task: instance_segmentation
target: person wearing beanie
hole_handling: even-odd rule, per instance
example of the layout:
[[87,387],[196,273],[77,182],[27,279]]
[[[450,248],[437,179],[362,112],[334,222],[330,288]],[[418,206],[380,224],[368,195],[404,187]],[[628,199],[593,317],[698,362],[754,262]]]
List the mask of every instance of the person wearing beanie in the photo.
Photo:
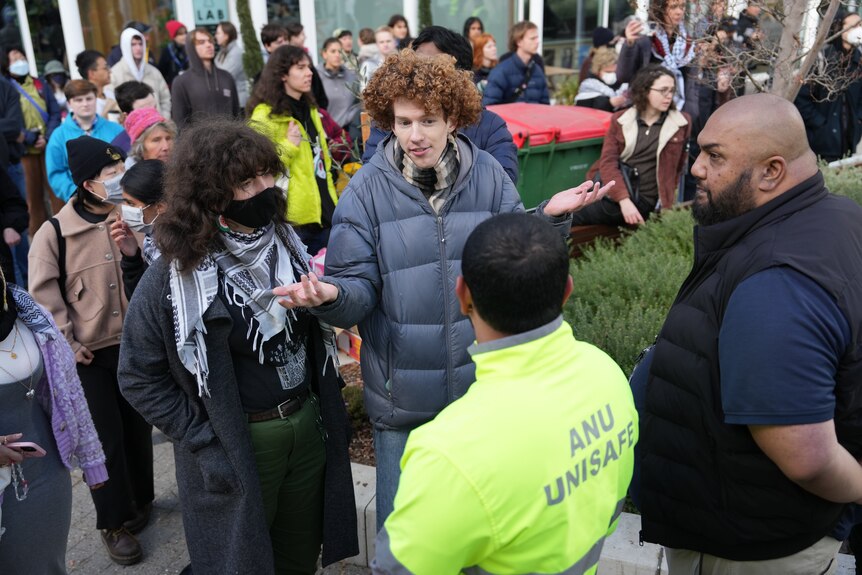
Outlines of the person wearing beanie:
[[592,65],[592,59],[598,49],[603,47],[614,48],[620,37],[614,35],[613,31],[608,28],[602,27],[598,27],[593,31],[592,40],[592,46],[579,71],[579,84],[590,77]]
[[110,226],[119,216],[118,203],[123,202],[120,181],[125,170],[122,150],[102,140],[85,135],[64,142],[75,194],[56,216],[41,226],[34,237],[30,252],[30,293],[53,317],[75,354],[77,369],[99,438],[104,448],[109,481],[91,493],[96,511],[96,524],[111,560],[123,566],[140,562],[143,549],[134,534],[140,532],[148,522],[154,496],[151,427],[122,397],[117,378],[120,339],[128,304],[122,283],[121,252],[111,237]]
[[143,160],[155,160],[168,161],[173,147],[173,142],[177,134],[176,126],[172,121],[165,118],[154,108],[141,108],[132,111],[126,118],[125,127],[131,141],[131,148],[129,157],[126,161],[126,167],[128,168]]
[[171,95],[167,83],[158,68],[146,61],[147,49],[146,35],[133,28],[126,28],[121,32],[120,43],[122,54],[122,59],[111,67],[111,77],[114,86],[133,80],[145,83],[152,87],[157,97],[156,106],[160,113],[170,117],[171,111]]
[[176,20],[170,20],[165,24],[170,40],[161,54],[158,64],[158,68],[170,88],[172,86],[174,79],[188,69],[189,65],[188,57],[186,52],[187,28],[184,24]]
[[86,135],[108,142],[114,141],[123,131],[123,127],[98,115],[96,101],[97,87],[87,80],[70,80],[64,90],[71,113],[67,119],[55,129],[46,147],[46,166],[49,184],[55,195],[64,202],[68,201],[77,189],[70,172],[66,144],[70,140]]

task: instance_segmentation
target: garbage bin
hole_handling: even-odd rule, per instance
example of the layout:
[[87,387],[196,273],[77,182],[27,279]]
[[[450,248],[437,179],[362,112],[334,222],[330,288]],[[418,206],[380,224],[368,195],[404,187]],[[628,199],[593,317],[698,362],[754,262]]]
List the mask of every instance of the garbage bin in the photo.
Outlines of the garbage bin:
[[600,157],[603,140],[609,126],[611,114],[600,110],[574,106],[552,106],[540,104],[514,103],[488,106],[488,109],[498,114],[505,120],[518,149],[519,175],[517,187],[526,208],[531,209],[558,192],[584,182],[588,168]]

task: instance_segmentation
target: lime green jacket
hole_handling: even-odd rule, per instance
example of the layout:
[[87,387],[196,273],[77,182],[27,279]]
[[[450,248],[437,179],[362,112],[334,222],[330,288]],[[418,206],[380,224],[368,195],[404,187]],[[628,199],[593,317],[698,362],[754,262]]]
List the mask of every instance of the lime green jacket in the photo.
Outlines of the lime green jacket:
[[638,420],[628,382],[619,367],[602,351],[573,337],[571,327],[560,319],[527,333],[475,345],[470,350],[476,365],[476,381],[464,396],[447,407],[432,421],[411,432],[401,463],[402,473],[393,510],[377,538],[374,573],[410,573],[414,575],[560,573],[571,575],[595,573],[605,537],[614,529],[631,479],[634,459],[633,449],[638,437]]
[[[287,191],[287,219],[289,223],[297,225],[314,224],[321,224],[321,200],[318,186],[314,175],[313,152],[309,137],[301,123],[288,115],[271,116],[271,107],[266,104],[260,104],[253,109],[249,126],[271,139],[277,146],[279,155],[288,173],[289,181]],[[312,121],[320,137],[326,172],[328,190],[333,203],[337,204],[337,197],[331,174],[331,158],[320,116],[316,109],[312,109],[311,114]],[[295,122],[301,131],[303,139],[299,146],[295,146],[287,138],[288,127],[291,120]]]

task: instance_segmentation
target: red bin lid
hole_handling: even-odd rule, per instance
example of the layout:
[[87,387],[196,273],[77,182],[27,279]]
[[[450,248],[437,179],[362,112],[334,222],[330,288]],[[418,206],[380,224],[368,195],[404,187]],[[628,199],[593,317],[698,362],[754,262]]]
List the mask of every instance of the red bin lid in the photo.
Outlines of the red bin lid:
[[487,108],[501,116],[506,122],[516,144],[521,149],[528,136],[530,146],[546,145],[554,141],[561,143],[601,137],[606,134],[610,122],[611,114],[607,112],[584,107],[522,103],[514,103],[488,106]]

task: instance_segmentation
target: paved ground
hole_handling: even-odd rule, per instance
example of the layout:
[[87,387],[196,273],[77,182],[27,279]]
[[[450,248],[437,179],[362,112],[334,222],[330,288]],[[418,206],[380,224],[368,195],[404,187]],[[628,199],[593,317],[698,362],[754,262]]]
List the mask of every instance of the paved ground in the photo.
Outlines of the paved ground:
[[[123,567],[112,562],[107,555],[95,526],[95,510],[87,488],[78,469],[73,474],[73,494],[72,525],[68,541],[67,566],[70,574],[83,575],[110,574],[139,575],[175,575],[188,563],[188,555],[185,543],[175,479],[172,446],[160,433],[156,432],[154,438],[155,499],[150,524],[139,536],[144,552],[144,560],[135,566]],[[347,564],[337,564],[321,571],[319,575],[368,575],[370,570]]]

